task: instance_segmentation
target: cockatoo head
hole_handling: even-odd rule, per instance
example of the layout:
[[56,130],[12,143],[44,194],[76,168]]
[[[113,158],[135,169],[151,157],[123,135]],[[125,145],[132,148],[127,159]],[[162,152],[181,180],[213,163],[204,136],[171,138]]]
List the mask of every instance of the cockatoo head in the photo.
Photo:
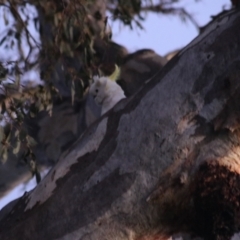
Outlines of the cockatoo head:
[[123,98],[125,98],[125,96],[123,91],[120,86],[116,83],[116,81],[119,75],[120,69],[115,64],[115,69],[114,73],[110,76],[107,77],[105,76],[102,77],[96,76],[93,77],[93,81],[89,89],[89,92],[93,97],[95,101],[98,105],[102,106],[101,114],[103,114],[109,110],[118,102]]
[[94,76],[93,78],[93,82],[90,87],[89,92],[93,97],[98,105],[102,105],[104,100],[106,97],[106,93],[107,81],[108,81],[107,77],[102,77]]

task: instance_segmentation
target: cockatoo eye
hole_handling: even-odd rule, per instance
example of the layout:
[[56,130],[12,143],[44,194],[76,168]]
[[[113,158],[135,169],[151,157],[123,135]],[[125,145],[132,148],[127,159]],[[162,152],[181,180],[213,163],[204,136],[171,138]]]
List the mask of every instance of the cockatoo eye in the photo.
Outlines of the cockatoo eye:
[[95,92],[98,93],[98,89],[96,89]]

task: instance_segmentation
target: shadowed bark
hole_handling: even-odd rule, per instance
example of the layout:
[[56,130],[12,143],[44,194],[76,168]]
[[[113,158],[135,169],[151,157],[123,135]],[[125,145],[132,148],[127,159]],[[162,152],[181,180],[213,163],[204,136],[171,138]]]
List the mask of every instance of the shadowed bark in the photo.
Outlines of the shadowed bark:
[[205,239],[230,239],[234,233],[240,231],[239,215],[240,195],[239,185],[240,171],[240,134],[239,123],[240,109],[238,104],[240,99],[240,13],[232,10],[216,19],[206,27],[205,31],[174,57],[170,62],[143,85],[135,95],[123,100],[94,124],[61,156],[59,161],[46,177],[33,192],[24,195],[14,206],[12,211],[0,221],[0,240],[40,239],[123,240],[165,239],[176,233],[186,233],[189,239],[199,236]]

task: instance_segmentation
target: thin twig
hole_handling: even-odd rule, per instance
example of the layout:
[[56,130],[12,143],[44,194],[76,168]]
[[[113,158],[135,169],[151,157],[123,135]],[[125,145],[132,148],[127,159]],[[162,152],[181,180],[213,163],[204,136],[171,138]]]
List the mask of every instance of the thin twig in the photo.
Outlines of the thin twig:
[[[200,27],[196,20],[194,19],[190,13],[189,13],[183,8],[166,7],[166,4],[162,5],[163,4],[158,4],[156,5],[150,5],[141,7],[140,11],[143,12],[150,12],[166,14],[173,14],[186,16],[192,23],[197,29],[199,31],[200,31]],[[112,13],[114,13],[115,9],[115,8],[108,6],[107,5],[107,10],[111,12]]]

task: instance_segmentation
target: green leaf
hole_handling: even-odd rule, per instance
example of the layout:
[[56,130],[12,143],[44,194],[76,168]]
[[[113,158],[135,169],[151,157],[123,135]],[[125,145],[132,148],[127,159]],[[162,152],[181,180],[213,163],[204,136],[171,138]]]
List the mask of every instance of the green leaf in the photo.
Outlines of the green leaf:
[[52,116],[52,112],[53,104],[49,103],[51,104],[49,104],[46,106],[46,110],[50,116]]
[[1,162],[4,163],[7,161],[8,156],[8,152],[6,147],[3,147],[1,157],[2,157]]
[[16,154],[14,155],[18,154],[18,153],[20,149],[21,143],[19,139],[17,139],[16,147],[13,149],[13,154]]
[[32,112],[30,112],[30,117],[33,118],[37,115],[36,114]]
[[16,130],[14,135],[17,139],[19,136],[20,131],[18,130]]
[[0,126],[0,141],[2,141],[5,137],[5,135],[4,130],[2,126]]
[[35,174],[37,184],[39,184],[41,180],[41,176],[37,168]]
[[2,38],[0,42],[0,46],[4,43],[7,38],[6,36]]
[[27,141],[29,146],[32,146],[30,147],[37,145],[37,143],[34,138],[28,135],[27,134],[26,139]]

